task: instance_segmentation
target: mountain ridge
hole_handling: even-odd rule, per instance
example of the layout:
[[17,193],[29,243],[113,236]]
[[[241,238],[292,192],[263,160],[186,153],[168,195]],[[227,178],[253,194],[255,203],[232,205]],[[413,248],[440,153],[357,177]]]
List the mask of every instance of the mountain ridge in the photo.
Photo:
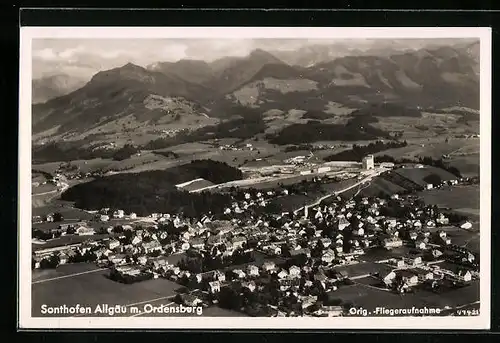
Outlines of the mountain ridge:
[[283,110],[326,111],[334,103],[354,109],[363,107],[367,103],[397,103],[403,106],[444,108],[456,106],[463,106],[477,109],[479,105],[478,44],[470,43],[457,46],[436,47],[378,55],[344,56],[321,62],[309,67],[291,66],[269,52],[259,48],[242,57],[227,57],[209,63],[201,60],[183,60],[175,62],[160,62],[143,67],[131,63],[97,73],[82,87],[70,93],[33,106],[33,132],[39,136],[61,139],[65,137],[85,137],[90,134],[108,137],[113,132],[146,132],[158,130],[158,125],[167,130],[215,124],[219,118],[234,115],[227,109],[235,105],[251,106],[262,112],[277,109]]

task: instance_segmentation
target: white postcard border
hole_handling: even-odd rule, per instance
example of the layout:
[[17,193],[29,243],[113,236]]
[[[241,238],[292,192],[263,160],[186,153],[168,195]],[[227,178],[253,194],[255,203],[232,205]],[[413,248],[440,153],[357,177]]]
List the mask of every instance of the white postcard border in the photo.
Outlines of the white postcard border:
[[[19,199],[18,216],[19,220],[18,243],[19,250],[18,271],[18,324],[20,329],[202,329],[414,329],[490,329],[490,318],[491,206],[491,27],[373,27],[369,28],[347,27],[180,27],[22,27],[20,37],[19,162]],[[250,38],[291,38],[300,39],[385,38],[403,39],[446,38],[480,38],[480,228],[480,315],[473,317],[398,317],[282,318],[213,317],[115,318],[44,318],[32,317],[31,298],[31,181],[31,89],[32,40],[37,38],[70,39],[93,38],[129,39],[140,38],[158,39],[189,38],[237,39]]]

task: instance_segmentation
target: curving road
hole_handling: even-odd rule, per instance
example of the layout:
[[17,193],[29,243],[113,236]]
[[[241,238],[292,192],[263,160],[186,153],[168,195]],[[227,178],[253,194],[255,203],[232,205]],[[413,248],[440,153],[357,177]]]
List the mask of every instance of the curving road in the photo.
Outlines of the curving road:
[[49,194],[53,194],[62,193],[69,188],[69,185],[67,183],[63,182],[61,182],[62,186],[50,191],[40,193],[32,194],[32,196],[40,196]]
[[[335,191],[334,193],[326,195],[307,205],[309,207],[317,206],[318,205],[323,201],[333,196],[335,196],[350,190],[362,184],[369,182],[375,177],[381,174],[387,170],[387,169],[383,168],[379,168],[372,173],[361,180],[352,185],[348,186],[345,188],[341,190]],[[295,214],[300,211],[305,207],[303,206],[298,209],[294,211]]]

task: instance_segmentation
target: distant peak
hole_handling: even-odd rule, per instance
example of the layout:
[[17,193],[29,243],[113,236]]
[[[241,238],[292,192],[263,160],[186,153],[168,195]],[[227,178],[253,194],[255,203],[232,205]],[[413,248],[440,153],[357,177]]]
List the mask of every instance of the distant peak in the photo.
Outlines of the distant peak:
[[269,56],[269,55],[273,56],[270,53],[262,49],[258,48],[259,49],[256,49],[252,51],[251,50],[250,56],[255,56],[264,55]]
[[121,67],[124,69],[143,69],[143,68],[130,62],[128,63]]

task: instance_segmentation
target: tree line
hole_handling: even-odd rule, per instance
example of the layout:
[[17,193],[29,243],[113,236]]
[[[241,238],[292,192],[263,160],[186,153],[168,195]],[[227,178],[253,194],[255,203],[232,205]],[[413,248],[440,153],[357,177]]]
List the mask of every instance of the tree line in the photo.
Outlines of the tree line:
[[353,145],[352,149],[342,151],[338,153],[329,156],[324,159],[327,161],[361,161],[363,157],[369,154],[374,154],[385,150],[403,147],[408,146],[406,141],[401,142],[395,141],[384,142],[379,140],[364,146],[360,145]]
[[215,183],[220,183],[233,180],[242,177],[241,171],[222,162],[207,160],[196,160],[189,164],[161,171],[150,171],[134,174],[130,173],[101,177],[89,182],[75,185],[61,195],[62,200],[74,201],[76,207],[81,208],[98,210],[107,207],[121,209],[129,213],[134,212],[142,216],[156,212],[163,213],[176,213],[183,212],[192,217],[211,211],[220,213],[231,204],[232,199],[230,195],[226,194],[204,192],[198,193],[191,193],[176,189],[175,184],[198,178],[203,178]]
[[422,157],[418,157],[418,159],[402,158],[397,159],[391,156],[387,155],[382,155],[380,156],[375,156],[374,159],[375,163],[389,162],[397,164],[414,163],[419,163],[425,165],[431,166],[445,170],[457,177],[462,178],[461,173],[458,168],[452,166],[447,163],[442,159],[434,159],[428,156]]

